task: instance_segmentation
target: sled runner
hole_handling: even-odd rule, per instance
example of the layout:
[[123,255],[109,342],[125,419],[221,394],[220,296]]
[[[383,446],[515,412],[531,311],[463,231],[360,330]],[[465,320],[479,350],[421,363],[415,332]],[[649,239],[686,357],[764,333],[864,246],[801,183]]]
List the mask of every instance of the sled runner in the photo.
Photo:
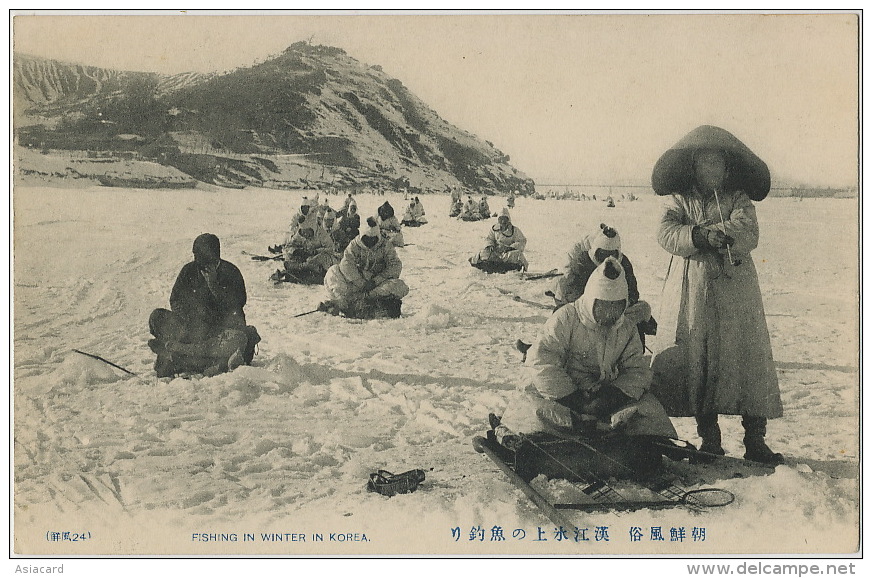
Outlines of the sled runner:
[[[499,418],[490,414],[491,428],[485,437],[478,436],[473,439],[473,446],[477,451],[486,455],[509,477],[510,481],[534,502],[553,523],[567,527],[574,527],[560,510],[596,511],[601,510],[632,510],[658,508],[685,507],[696,509],[726,506],[734,501],[733,494],[725,490],[709,488],[688,491],[676,484],[675,479],[662,467],[663,456],[680,459],[681,454],[673,452],[674,446],[667,440],[660,440],[655,436],[627,436],[617,432],[588,436],[572,434],[561,436],[546,433],[526,434],[513,434],[499,423]],[[575,503],[552,503],[530,486],[530,482],[541,474],[550,479],[563,479],[579,485],[585,501]],[[631,500],[624,497],[606,481],[612,478],[628,480],[649,490],[661,498],[651,500]]]
[[548,305],[529,300],[523,298],[519,295],[509,290],[503,289],[498,287],[497,289],[501,294],[512,298],[514,301],[549,311],[553,311],[553,307]]
[[521,273],[521,278],[525,280],[534,280],[550,278],[564,275],[555,268],[545,272],[525,272],[527,271]]
[[258,261],[277,260],[282,260],[283,258],[282,254],[268,256],[253,254],[246,251],[242,251],[242,254],[250,256],[252,260]]

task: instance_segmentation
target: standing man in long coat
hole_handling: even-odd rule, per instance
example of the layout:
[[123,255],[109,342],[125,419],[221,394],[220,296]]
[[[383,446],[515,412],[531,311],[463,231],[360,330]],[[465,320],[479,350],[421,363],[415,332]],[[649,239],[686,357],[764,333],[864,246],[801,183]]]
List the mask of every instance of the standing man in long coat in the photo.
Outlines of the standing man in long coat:
[[782,404],[757,274],[750,252],[758,246],[759,231],[753,201],[763,201],[770,189],[770,177],[767,165],[731,133],[717,127],[702,126],[690,132],[660,158],[654,168],[651,182],[656,193],[667,197],[658,228],[658,242],[672,256],[661,300],[658,332],[652,362],[654,392],[671,416],[695,416],[703,453],[723,455],[718,414],[742,415],[746,459],[772,464],[783,463],[783,455],[773,452],[764,441],[768,419],[782,417]]

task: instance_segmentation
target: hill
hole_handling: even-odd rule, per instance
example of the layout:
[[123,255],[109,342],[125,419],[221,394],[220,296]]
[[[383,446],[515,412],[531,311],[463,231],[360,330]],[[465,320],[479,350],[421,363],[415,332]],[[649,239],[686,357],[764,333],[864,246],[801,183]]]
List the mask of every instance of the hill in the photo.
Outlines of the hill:
[[496,192],[513,190],[534,193],[534,182],[509,164],[509,158],[492,144],[445,121],[398,81],[384,73],[380,67],[364,65],[337,48],[311,45],[300,42],[264,62],[219,75],[187,74],[168,76],[153,73],[118,71],[18,55],[14,59],[13,85],[15,136],[20,145],[38,150],[106,152],[169,165],[201,181],[232,186],[251,185],[279,188],[348,187],[406,187],[423,190],[458,186],[471,191]]

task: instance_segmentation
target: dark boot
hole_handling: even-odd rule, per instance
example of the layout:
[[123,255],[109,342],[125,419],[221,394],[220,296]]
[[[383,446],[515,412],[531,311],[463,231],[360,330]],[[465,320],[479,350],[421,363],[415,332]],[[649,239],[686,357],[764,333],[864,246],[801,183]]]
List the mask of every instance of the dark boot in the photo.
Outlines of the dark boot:
[[387,297],[382,300],[382,306],[388,318],[399,318],[401,315],[401,311],[402,301],[395,297]]
[[166,352],[158,354],[154,365],[155,372],[158,378],[169,377],[173,377],[176,373],[174,361],[172,354],[173,353]]
[[706,464],[711,463],[719,456],[726,455],[721,443],[721,432],[718,423],[718,414],[703,414],[696,416],[697,426],[697,433],[703,439],[699,450],[701,453],[691,460],[694,463]]
[[744,455],[745,459],[771,465],[778,465],[784,463],[784,458],[782,454],[773,452],[766,444],[764,440],[766,432],[767,418],[761,417],[743,416],[742,420],[742,424],[745,429],[744,442],[746,450]]
[[243,352],[243,362],[248,365],[251,363],[256,353],[256,346],[261,341],[261,337],[254,326],[247,325],[245,331],[248,340]]

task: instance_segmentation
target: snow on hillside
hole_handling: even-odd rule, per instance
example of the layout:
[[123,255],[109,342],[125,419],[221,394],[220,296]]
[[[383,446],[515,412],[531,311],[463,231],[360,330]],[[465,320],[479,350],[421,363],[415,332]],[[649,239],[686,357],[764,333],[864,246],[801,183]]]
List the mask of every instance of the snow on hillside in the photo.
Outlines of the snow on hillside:
[[[31,554],[340,555],[601,555],[848,554],[859,544],[859,429],[857,201],[772,198],[757,204],[762,239],[755,253],[785,406],[785,418],[770,422],[768,442],[788,460],[774,471],[749,467],[670,465],[686,488],[721,486],[737,495],[733,505],[703,513],[679,509],[574,515],[590,541],[558,540],[552,525],[470,442],[486,430],[488,412],[501,413],[524,379],[514,341],[533,338],[548,316],[546,291],[553,281],[523,281],[516,274],[487,275],[468,266],[467,258],[478,250],[491,222],[467,223],[449,218],[447,196],[421,196],[430,225],[404,231],[409,246],[398,250],[410,290],[398,320],[353,321],[318,313],[294,318],[317,307],[323,289],[268,282],[275,262],[255,262],[242,252],[261,253],[281,239],[301,192],[249,189],[241,191],[148,191],[94,187],[80,190],[34,187],[16,189],[14,204],[14,552]],[[223,256],[241,268],[248,288],[247,316],[264,337],[252,366],[214,377],[156,379],[146,320],[154,307],[167,307],[170,288],[197,235],[208,230],[221,238]],[[600,202],[519,199],[512,218],[527,236],[531,271],[562,267],[571,243],[602,221],[618,228],[634,266],[642,295],[656,308],[668,257],[654,242],[658,200],[652,195],[610,209]],[[427,478],[416,493],[388,498],[365,491],[368,474],[381,468],[397,473],[419,467]],[[743,454],[739,418],[722,418],[725,448],[733,457]],[[536,480],[537,487],[554,498],[566,494],[565,482]],[[73,352],[74,348],[99,355],[136,373],[135,377]],[[51,531],[89,532],[86,541],[50,541]],[[692,419],[675,419],[680,436],[696,443]],[[373,214],[384,197],[358,197],[362,215]],[[302,534],[307,541],[264,541],[263,534]],[[194,536],[204,534],[237,535],[237,541],[204,542]],[[624,481],[615,485],[631,497],[640,493]],[[400,214],[404,204],[401,195],[388,196]],[[663,528],[665,541],[651,540],[652,528]],[[670,539],[670,529],[685,529],[685,539]],[[505,540],[494,540],[494,527],[502,527]],[[641,528],[643,539],[632,541],[633,528]],[[351,536],[347,541],[328,540],[330,534]],[[329,197],[335,209],[343,198]]]

